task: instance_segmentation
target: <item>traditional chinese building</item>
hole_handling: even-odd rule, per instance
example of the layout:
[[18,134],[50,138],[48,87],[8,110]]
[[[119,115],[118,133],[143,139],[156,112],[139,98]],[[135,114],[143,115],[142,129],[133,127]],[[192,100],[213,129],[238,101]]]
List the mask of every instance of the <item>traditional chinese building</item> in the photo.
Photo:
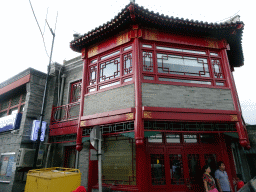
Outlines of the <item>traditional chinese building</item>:
[[130,3],[112,20],[73,40],[70,44],[71,49],[82,54],[82,58],[76,58],[64,63],[62,73],[64,74],[62,90],[62,105],[53,107],[50,128],[49,141],[53,146],[50,150],[49,163],[54,166],[78,167],[82,173],[82,185],[86,186],[89,191],[97,191],[98,185],[97,161],[91,159],[89,151],[92,147],[88,142],[91,129],[96,125],[100,125],[104,140],[102,144],[104,153],[102,168],[102,179],[104,187],[108,187],[115,191],[200,191],[203,185],[201,179],[201,168],[206,164],[210,164],[213,173],[217,168],[216,161],[222,161],[226,164],[226,168],[230,181],[236,174],[237,167],[243,166],[234,158],[233,147],[239,145],[246,148],[250,148],[247,132],[243,121],[237,93],[232,73],[234,68],[243,66],[243,55],[241,41],[244,26],[243,22],[211,23],[175,18],[148,11],[134,3]]

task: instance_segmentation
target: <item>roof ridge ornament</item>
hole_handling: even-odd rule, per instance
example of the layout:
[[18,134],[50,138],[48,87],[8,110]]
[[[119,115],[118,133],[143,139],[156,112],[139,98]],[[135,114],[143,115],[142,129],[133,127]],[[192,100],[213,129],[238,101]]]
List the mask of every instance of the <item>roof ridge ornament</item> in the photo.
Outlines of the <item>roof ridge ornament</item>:
[[135,0],[130,0],[130,2],[135,4]]

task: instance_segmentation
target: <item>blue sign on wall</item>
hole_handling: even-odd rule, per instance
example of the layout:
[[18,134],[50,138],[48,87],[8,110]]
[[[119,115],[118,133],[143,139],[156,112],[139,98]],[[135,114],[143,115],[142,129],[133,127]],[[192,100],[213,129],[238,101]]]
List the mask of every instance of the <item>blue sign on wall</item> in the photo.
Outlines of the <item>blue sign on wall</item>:
[[[38,137],[38,134],[40,122],[39,120],[34,120],[33,123],[31,134],[30,140],[31,139],[32,141],[36,141]],[[43,120],[41,130],[40,141],[44,141],[46,127],[47,123],[44,121]]]
[[21,113],[18,113],[10,115],[0,118],[0,132],[2,132],[18,129],[20,128],[20,124],[22,115]]

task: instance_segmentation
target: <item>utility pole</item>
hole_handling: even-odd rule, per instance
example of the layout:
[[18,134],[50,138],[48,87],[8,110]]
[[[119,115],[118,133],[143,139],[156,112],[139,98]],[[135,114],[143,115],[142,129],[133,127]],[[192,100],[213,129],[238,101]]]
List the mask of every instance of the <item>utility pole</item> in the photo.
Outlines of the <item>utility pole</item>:
[[[36,145],[36,149],[34,157],[33,169],[36,169],[36,167],[38,155],[39,150],[40,146],[40,139],[42,127],[43,118],[44,114],[46,98],[48,83],[49,75],[50,71],[50,67],[52,58],[53,47],[55,38],[55,34],[50,27],[47,21],[46,21],[49,28],[53,37],[52,43],[50,56],[49,61],[49,63],[47,71],[47,75],[45,85],[43,99],[43,101],[41,109],[40,120],[38,133],[37,138]],[[55,30],[56,28],[56,22],[55,24]],[[56,20],[57,22],[57,18],[56,16]]]

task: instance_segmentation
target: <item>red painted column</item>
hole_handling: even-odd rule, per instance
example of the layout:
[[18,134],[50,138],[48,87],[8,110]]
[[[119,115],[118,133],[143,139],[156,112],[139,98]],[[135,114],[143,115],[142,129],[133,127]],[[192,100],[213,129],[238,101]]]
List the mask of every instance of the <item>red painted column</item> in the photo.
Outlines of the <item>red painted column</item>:
[[77,132],[76,149],[76,150],[80,152],[81,151],[83,147],[82,140],[82,129],[80,127],[81,117],[83,116],[84,100],[84,96],[86,88],[86,79],[87,59],[87,50],[84,48],[82,51],[82,59],[84,60],[83,67],[83,71],[81,87],[80,107],[78,122]]
[[231,89],[231,92],[233,100],[235,110],[237,113],[238,122],[236,123],[236,127],[238,132],[239,138],[239,142],[241,146],[246,147],[246,146],[249,147],[249,142],[248,137],[243,124],[242,121],[242,115],[240,106],[237,92],[234,81],[233,76],[231,72],[231,67],[230,67],[227,54],[226,49],[222,49],[221,54],[222,57],[224,62],[224,68],[227,80],[228,85]]
[[136,109],[134,125],[135,138],[136,146],[136,183],[138,188],[140,192],[148,192],[148,173],[146,167],[147,163],[145,163],[147,159],[146,158],[146,148],[144,140],[144,122],[142,118],[142,100],[141,79],[142,77],[140,55],[140,49],[138,35],[138,26],[133,26],[134,34],[135,34],[134,45],[134,52],[133,50],[134,59],[133,59],[135,86],[135,109]]

